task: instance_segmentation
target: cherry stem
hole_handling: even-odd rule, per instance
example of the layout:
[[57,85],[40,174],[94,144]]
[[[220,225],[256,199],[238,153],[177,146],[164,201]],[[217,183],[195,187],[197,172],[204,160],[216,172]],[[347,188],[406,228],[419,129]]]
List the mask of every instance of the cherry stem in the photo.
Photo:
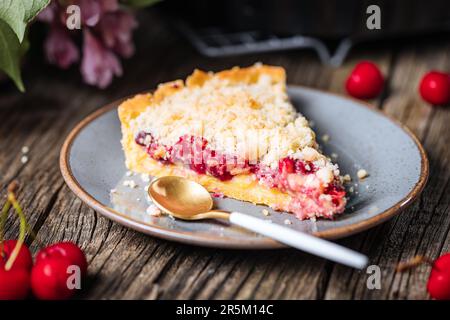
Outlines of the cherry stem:
[[5,270],[8,271],[10,270],[19,253],[22,246],[24,242],[27,229],[27,225],[25,216],[23,213],[22,209],[19,204],[14,193],[14,192],[17,187],[17,183],[13,181],[8,188],[8,198],[19,217],[20,223],[20,231],[18,240],[15,247],[5,265]]
[[396,270],[398,272],[403,272],[410,269],[414,268],[424,263],[431,265],[433,265],[433,260],[427,257],[418,255],[413,258],[412,259],[405,262],[401,262],[397,265]]

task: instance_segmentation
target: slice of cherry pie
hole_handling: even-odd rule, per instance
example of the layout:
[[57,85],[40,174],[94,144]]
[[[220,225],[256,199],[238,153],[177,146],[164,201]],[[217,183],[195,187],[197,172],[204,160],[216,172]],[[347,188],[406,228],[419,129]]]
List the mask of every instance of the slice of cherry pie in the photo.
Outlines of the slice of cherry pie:
[[267,205],[275,209],[294,213],[300,219],[319,217],[331,218],[335,214],[343,212],[346,203],[345,194],[337,165],[331,163],[330,159],[319,152],[314,133],[303,116],[296,111],[289,101],[286,91],[284,68],[261,65],[245,68],[235,68],[213,74],[197,70],[184,81],[178,80],[160,85],[154,94],[140,94],[120,104],[119,111],[123,135],[122,142],[126,158],[126,165],[130,170],[158,177],[169,175],[183,176],[198,182],[211,191],[229,197],[254,203]]

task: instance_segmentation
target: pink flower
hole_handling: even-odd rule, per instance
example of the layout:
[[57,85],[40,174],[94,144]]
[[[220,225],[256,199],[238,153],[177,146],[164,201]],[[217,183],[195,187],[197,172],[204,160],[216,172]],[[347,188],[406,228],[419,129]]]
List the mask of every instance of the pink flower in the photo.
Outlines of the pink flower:
[[130,13],[126,11],[117,11],[104,14],[99,23],[97,28],[105,45],[113,50],[122,56],[127,58],[133,55],[134,51],[134,46],[132,40],[133,29],[137,28],[137,22],[134,16]]
[[77,0],[72,3],[80,6],[81,12],[81,16],[83,24],[91,27],[97,25],[101,17],[104,13],[118,10],[118,0]]
[[80,6],[81,12],[81,19],[84,24],[88,26],[95,26],[98,22],[100,18],[101,12],[101,8],[99,2],[95,0],[80,0],[75,3]]
[[118,0],[97,0],[99,1],[103,12],[108,12],[117,11],[119,8]]
[[58,7],[57,2],[51,2],[45,9],[41,11],[37,17],[37,19],[43,22],[49,23],[53,22],[57,14]]
[[55,64],[61,68],[66,69],[72,64],[79,60],[79,53],[78,49],[75,44],[70,37],[67,31],[61,28],[55,26],[51,28],[49,33],[46,39],[44,44],[44,48],[46,55],[47,59],[50,63]]
[[98,86],[100,88],[105,88],[112,82],[113,76],[122,76],[122,70],[121,65],[115,54],[103,46],[99,40],[93,36],[91,32],[86,29],[84,30],[83,57],[81,67],[81,71],[84,81],[89,84]]
[[[126,58],[131,56],[135,49],[132,40],[132,32],[138,25],[133,13],[119,6],[119,0],[53,0],[48,7],[39,14],[38,19],[49,25],[49,33],[45,42],[44,47],[49,62],[63,68],[67,68],[75,62],[79,61],[79,51],[71,37],[83,36],[82,51],[82,59],[80,68],[84,81],[89,84],[104,88],[110,84],[115,76],[122,76],[122,68],[118,55]],[[82,32],[75,30],[70,31],[66,29],[66,24],[69,14],[65,11],[69,5],[76,5],[80,7]]]

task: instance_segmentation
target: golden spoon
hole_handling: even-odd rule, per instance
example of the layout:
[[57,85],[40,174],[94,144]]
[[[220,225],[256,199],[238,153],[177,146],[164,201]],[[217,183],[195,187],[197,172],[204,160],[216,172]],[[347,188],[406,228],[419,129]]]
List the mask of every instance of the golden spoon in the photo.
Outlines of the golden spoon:
[[367,265],[368,259],[366,256],[354,251],[336,244],[296,230],[273,223],[248,215],[237,212],[229,212],[218,210],[212,210],[213,202],[211,195],[204,187],[197,183],[182,177],[170,176],[166,176],[157,179],[152,182],[149,187],[148,192],[154,203],[163,211],[177,218],[185,220],[216,219],[224,219],[233,224],[238,225],[247,229],[266,236],[293,247],[355,268],[362,269]]

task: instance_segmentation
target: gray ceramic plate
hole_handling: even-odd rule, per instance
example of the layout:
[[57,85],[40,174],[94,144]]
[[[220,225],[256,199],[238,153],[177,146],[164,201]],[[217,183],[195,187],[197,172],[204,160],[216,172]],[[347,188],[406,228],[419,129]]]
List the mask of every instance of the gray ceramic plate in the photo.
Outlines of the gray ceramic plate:
[[[218,208],[238,211],[283,224],[287,218],[292,222],[289,227],[327,238],[340,238],[367,229],[384,221],[398,213],[413,201],[423,189],[428,175],[428,162],[423,148],[413,134],[405,127],[359,101],[336,95],[300,87],[289,87],[289,93],[291,100],[298,110],[311,120],[325,154],[335,157],[343,173],[349,173],[354,181],[346,186],[350,191],[346,212],[333,220],[299,221],[290,214],[269,210],[270,216],[263,215],[262,211],[265,207],[231,199],[214,199]],[[143,188],[149,184],[138,175],[127,175],[120,143],[121,134],[117,111],[119,101],[106,106],[88,117],[75,127],[66,140],[61,152],[60,165],[65,180],[74,193],[96,211],[117,222],[142,232],[158,237],[198,245],[232,248],[274,248],[283,246],[275,241],[218,221],[204,221],[190,222],[175,220],[169,217],[153,217],[144,212],[150,203]],[[371,175],[360,183],[356,177],[356,173],[362,167]],[[122,185],[124,180],[133,179],[139,187],[133,189]],[[321,141],[322,135],[329,135],[329,142]]]

